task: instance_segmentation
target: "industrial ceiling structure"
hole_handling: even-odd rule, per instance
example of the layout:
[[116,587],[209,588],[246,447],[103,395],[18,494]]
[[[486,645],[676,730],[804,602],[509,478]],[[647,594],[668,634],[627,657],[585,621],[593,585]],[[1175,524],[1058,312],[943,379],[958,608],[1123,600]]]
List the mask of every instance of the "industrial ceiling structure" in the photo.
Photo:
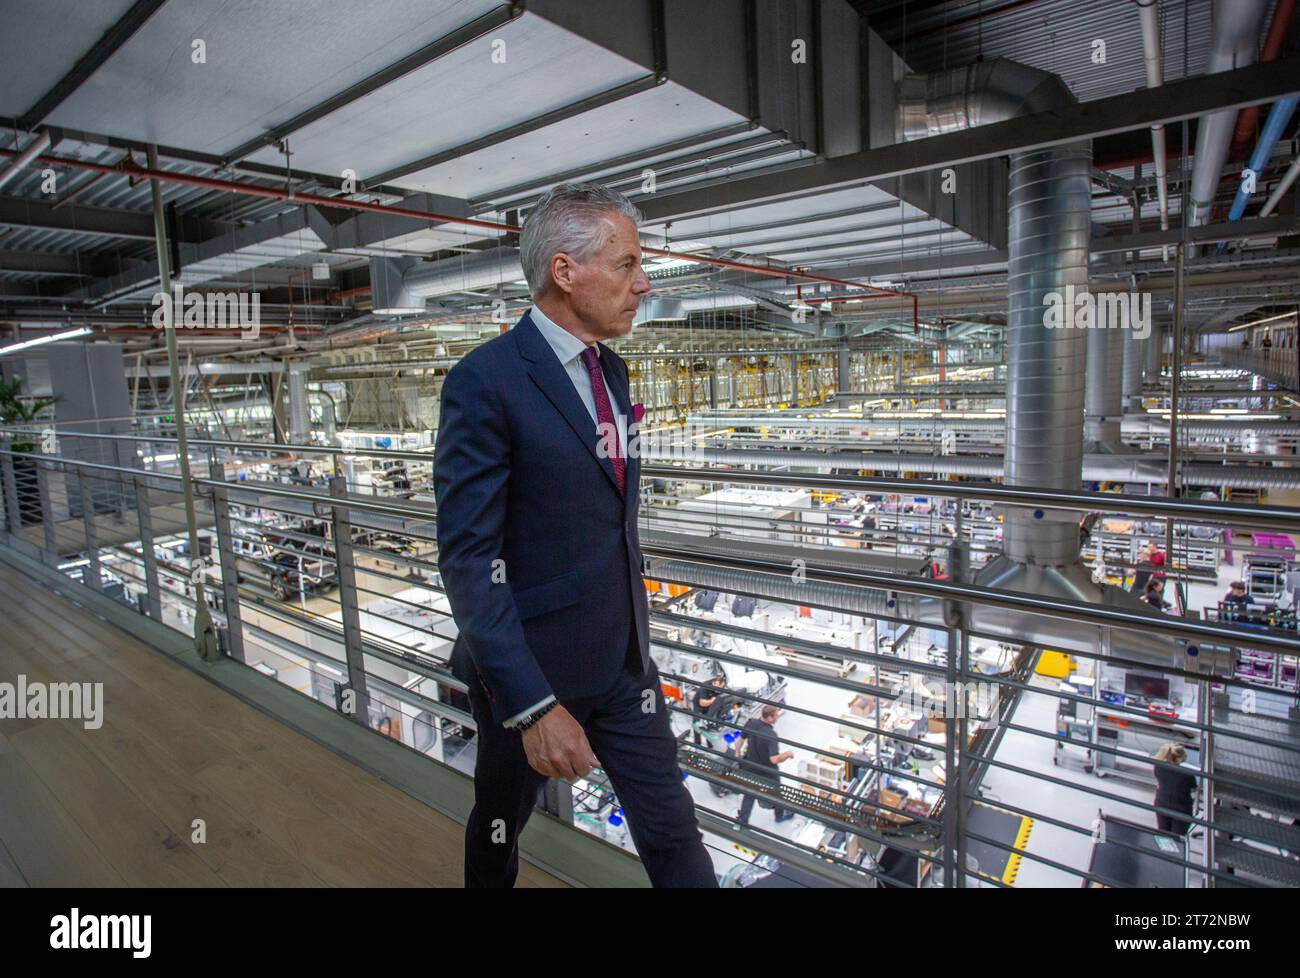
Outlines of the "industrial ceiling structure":
[[[624,3],[617,32],[561,3],[390,3],[360,31],[351,5],[327,0],[296,4],[105,1],[90,12],[70,0],[5,5],[0,104],[7,167],[0,199],[0,319],[13,339],[83,324],[146,352],[162,348],[147,319],[158,278],[148,183],[140,178],[147,144],[157,145],[175,276],[184,286],[259,292],[266,326],[259,344],[284,346],[276,334],[293,326],[294,342],[373,340],[377,333],[462,336],[493,332],[493,300],[504,299],[511,319],[528,303],[511,232],[543,189],[562,180],[594,179],[618,186],[642,206],[645,243],[702,260],[650,256],[647,265],[663,303],[661,328],[736,326],[819,338],[936,327],[940,332],[1002,325],[1006,266],[1005,165],[993,156],[956,166],[951,187],[925,162],[872,168],[897,141],[894,85],[902,75],[1006,58],[1059,75],[1076,99],[1097,111],[1091,217],[1095,275],[1162,286],[1170,279],[1184,179],[1190,179],[1201,113],[1148,103],[1152,113],[1186,118],[1165,128],[1169,156],[1164,231],[1145,129],[1108,132],[1108,117],[1147,81],[1138,4],[1111,0],[1019,2],[726,4]],[[1220,329],[1251,310],[1295,301],[1293,207],[1245,224],[1224,252],[1209,249],[1188,263],[1188,327]],[[1211,0],[1165,4],[1157,39],[1165,83],[1204,74],[1216,40]],[[383,316],[372,278],[419,277],[423,316]],[[1271,147],[1256,208],[1292,153],[1284,138]],[[1213,204],[1227,208],[1241,163],[1227,162]],[[186,335],[206,356],[236,351],[230,345]],[[863,285],[908,295],[858,303]],[[790,36],[809,43],[805,63],[787,52]],[[13,162],[40,141],[37,159],[18,169]],[[722,34],[745,38],[744,45],[713,45]],[[1272,21],[1262,16],[1251,30],[1262,40]],[[796,271],[853,285],[815,282]]]

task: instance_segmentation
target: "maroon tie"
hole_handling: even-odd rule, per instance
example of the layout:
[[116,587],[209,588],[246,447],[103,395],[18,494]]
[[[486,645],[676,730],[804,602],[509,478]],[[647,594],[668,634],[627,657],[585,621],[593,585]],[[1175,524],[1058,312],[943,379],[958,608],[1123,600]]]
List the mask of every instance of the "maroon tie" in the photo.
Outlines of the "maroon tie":
[[590,377],[598,424],[602,426],[608,424],[609,428],[601,428],[600,431],[613,431],[616,450],[611,460],[616,483],[621,494],[625,494],[625,461],[609,398],[599,363],[597,350],[593,345],[582,350],[582,357]]

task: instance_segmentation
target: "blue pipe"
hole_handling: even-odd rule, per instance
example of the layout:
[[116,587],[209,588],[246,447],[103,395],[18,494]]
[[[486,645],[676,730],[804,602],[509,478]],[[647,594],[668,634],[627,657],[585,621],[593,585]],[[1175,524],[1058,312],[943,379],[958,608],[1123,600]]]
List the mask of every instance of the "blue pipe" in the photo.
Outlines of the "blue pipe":
[[[1257,144],[1250,158],[1248,169],[1258,176],[1268,161],[1274,147],[1289,123],[1300,99],[1292,97],[1277,101],[1271,109]],[[1252,193],[1247,192],[1247,182],[1244,178],[1239,187],[1229,214],[1229,221],[1238,221],[1242,216]],[[1221,242],[1216,249],[1216,253],[1222,252],[1226,246],[1226,242]]]

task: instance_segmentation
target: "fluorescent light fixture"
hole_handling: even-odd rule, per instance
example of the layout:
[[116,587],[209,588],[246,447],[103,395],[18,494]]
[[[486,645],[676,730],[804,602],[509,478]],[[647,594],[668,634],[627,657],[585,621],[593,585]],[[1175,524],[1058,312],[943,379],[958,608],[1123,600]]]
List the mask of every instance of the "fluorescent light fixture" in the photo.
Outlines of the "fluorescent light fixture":
[[0,348],[0,355],[4,355],[30,348],[54,342],[73,339],[89,334],[93,331],[87,327],[83,327],[52,334],[23,341]]
[[1243,324],[1229,328],[1228,332],[1234,332],[1261,325],[1283,319],[1287,319],[1298,315],[1294,312],[1290,312]]

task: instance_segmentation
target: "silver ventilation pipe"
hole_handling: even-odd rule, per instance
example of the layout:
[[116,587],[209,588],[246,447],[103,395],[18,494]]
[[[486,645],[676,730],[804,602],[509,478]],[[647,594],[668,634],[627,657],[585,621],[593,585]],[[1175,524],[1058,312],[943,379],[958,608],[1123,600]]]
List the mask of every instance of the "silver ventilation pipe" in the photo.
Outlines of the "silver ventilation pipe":
[[[1085,438],[1087,451],[1121,453],[1128,450],[1122,443],[1120,434],[1123,399],[1125,334],[1132,334],[1133,330],[1104,328],[1105,323],[1097,321],[1094,328],[1087,331],[1087,358],[1085,400]],[[1104,315],[1104,306],[1099,304],[1097,310],[1098,317]]]
[[[1159,0],[1136,0],[1139,9],[1147,84],[1147,88],[1160,88],[1163,84],[1163,75],[1159,15]],[[1151,127],[1153,155],[1161,230],[1169,230],[1169,201],[1168,197],[1166,136],[1163,124],[1157,124]],[[1168,248],[1164,247],[1164,258],[1168,260]]]
[[1158,324],[1153,324],[1151,333],[1146,341],[1143,383],[1154,385],[1160,381],[1164,340],[1164,328]]
[[1123,414],[1139,414],[1143,411],[1142,396],[1142,376],[1146,349],[1145,344],[1151,341],[1150,335],[1143,339],[1138,338],[1137,331],[1130,329],[1125,331],[1122,355],[1123,362],[1121,391]]
[[469,256],[456,257],[434,262],[423,262],[413,258],[371,257],[370,274],[373,308],[376,315],[416,314],[423,311],[426,299],[468,291],[475,291],[521,280],[524,276],[517,248],[498,247]]
[[44,131],[32,139],[27,146],[4,167],[0,171],[0,188],[2,188],[14,179],[42,153],[50,147],[52,141],[49,131]]
[[[1212,11],[1213,21],[1213,35],[1207,70],[1209,75],[1253,64],[1257,60],[1260,32],[1270,0],[1214,0]],[[1192,226],[1208,224],[1217,189],[1233,138],[1238,112],[1235,108],[1207,114],[1199,122],[1195,151],[1195,159],[1190,182],[1192,205],[1189,222]]]
[[403,283],[413,296],[421,299],[441,296],[463,291],[473,291],[525,279],[517,248],[498,247],[469,256],[452,258],[434,262],[423,262],[409,268],[403,276]]
[[[1053,292],[1064,302],[1069,291],[1081,294],[1088,290],[1091,190],[1091,143],[1077,142],[1011,156],[1009,189],[1007,365],[1007,442],[1003,477],[1006,484],[1077,490],[1081,484],[1087,330],[1047,327],[1044,304]],[[948,132],[1072,105],[1076,100],[1058,76],[1014,62],[1001,59],[923,76],[907,75],[899,82],[897,127],[902,140]],[[1014,509],[1005,516],[1004,552],[1015,563],[1060,567],[1078,562],[1079,542],[1076,518],[1038,518]]]

